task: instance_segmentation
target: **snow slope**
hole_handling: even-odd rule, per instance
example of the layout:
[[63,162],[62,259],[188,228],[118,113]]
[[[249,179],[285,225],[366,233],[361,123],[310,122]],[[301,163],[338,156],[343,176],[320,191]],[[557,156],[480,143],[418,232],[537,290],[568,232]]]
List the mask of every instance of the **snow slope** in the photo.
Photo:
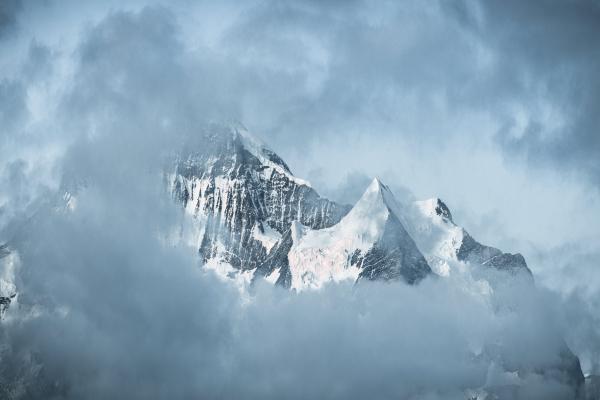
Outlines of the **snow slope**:
[[[298,290],[309,288],[318,288],[328,281],[357,280],[366,267],[366,256],[384,240],[387,226],[394,225],[401,231],[402,238],[397,241],[403,245],[394,251],[408,253],[413,257],[403,259],[400,263],[419,263],[424,277],[429,271],[427,264],[414,243],[402,226],[394,212],[396,202],[388,188],[375,178],[363,195],[348,214],[337,224],[329,228],[318,230],[294,227],[299,233],[294,235],[294,243],[289,254],[289,260],[292,279],[291,288]],[[383,260],[383,269],[410,267],[406,265],[397,265],[394,260]]]

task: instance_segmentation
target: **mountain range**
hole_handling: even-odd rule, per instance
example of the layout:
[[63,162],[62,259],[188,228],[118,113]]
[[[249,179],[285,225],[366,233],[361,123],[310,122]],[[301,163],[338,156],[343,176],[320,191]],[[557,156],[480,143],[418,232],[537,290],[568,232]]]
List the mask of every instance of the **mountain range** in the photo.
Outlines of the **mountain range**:
[[389,188],[377,178],[373,180],[357,203],[352,206],[335,202],[320,196],[310,183],[293,175],[287,164],[274,152],[239,126],[214,124],[208,127],[201,136],[202,147],[188,144],[178,156],[173,168],[166,176],[171,193],[197,224],[196,239],[199,253],[207,267],[216,271],[222,276],[232,278],[243,284],[263,279],[297,291],[319,288],[328,282],[371,280],[402,280],[413,285],[429,275],[446,276],[460,266],[469,265],[473,268],[490,269],[531,279],[532,275],[522,255],[506,253],[494,247],[483,245],[453,221],[451,212],[444,202],[437,198],[404,204],[398,201]]

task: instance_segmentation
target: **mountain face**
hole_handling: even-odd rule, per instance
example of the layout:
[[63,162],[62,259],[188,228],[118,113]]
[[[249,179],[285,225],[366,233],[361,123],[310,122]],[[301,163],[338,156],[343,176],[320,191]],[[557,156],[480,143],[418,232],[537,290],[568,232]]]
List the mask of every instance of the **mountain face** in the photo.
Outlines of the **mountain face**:
[[197,224],[198,250],[206,266],[225,276],[248,283],[261,278],[294,290],[315,289],[330,281],[388,280],[401,279],[410,284],[417,283],[429,274],[448,275],[454,263],[471,264],[508,272],[513,274],[523,272],[531,276],[524,259],[520,254],[509,254],[479,243],[453,222],[451,212],[441,200],[435,199],[406,204],[399,203],[386,185],[375,179],[353,207],[337,203],[321,197],[308,182],[294,176],[288,166],[278,155],[255,139],[244,128],[211,124],[198,138],[198,144],[191,142],[184,147],[167,178],[171,192]]
[[444,202],[437,197],[429,200],[417,201],[404,207],[400,212],[403,216],[405,225],[409,228],[410,234],[416,241],[419,248],[426,254],[428,262],[438,275],[448,275],[450,271],[450,265],[457,262],[506,272],[512,275],[523,275],[528,279],[532,279],[532,275],[522,255],[518,254],[505,253],[496,248],[484,245],[475,240],[465,229],[459,226],[453,221],[451,212]]
[[[349,207],[321,198],[307,182],[293,176],[285,162],[273,152],[263,146],[242,130],[213,126],[202,139],[203,146],[198,150],[184,151],[175,165],[175,172],[167,177],[174,197],[179,200],[189,214],[193,215],[202,227],[199,237],[199,252],[207,266],[222,272],[232,269],[239,273],[250,272],[266,276],[287,263],[285,259],[273,258],[289,243],[291,224],[295,221],[311,229],[323,229],[336,224],[348,212]],[[279,283],[285,284],[284,275]]]

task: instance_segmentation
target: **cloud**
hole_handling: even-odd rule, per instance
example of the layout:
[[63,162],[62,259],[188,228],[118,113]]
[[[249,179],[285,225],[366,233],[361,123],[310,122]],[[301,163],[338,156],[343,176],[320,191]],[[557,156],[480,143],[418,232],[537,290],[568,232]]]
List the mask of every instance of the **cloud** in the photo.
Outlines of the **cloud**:
[[510,93],[513,102],[517,98],[525,99],[523,106],[528,109],[528,119],[521,131],[515,134],[515,119],[507,120],[505,129],[498,132],[498,141],[510,157],[515,154],[524,155],[531,164],[555,168],[572,168],[590,178],[597,189],[600,179],[600,168],[596,159],[600,151],[600,137],[597,132],[598,120],[596,111],[600,103],[598,92],[599,81],[596,73],[600,62],[600,53],[594,44],[600,37],[600,7],[596,1],[582,1],[562,3],[549,1],[528,4],[516,1],[508,2],[490,2],[480,7],[482,24],[470,24],[479,39],[497,54],[495,71],[496,79],[503,84],[512,81],[515,85]]
[[17,15],[20,10],[22,6],[21,1],[17,0],[10,0],[3,2],[0,6],[0,39],[10,34],[17,25]]
[[[3,394],[18,398],[181,398],[202,396],[208,398],[463,398],[466,388],[513,390],[516,398],[569,398],[572,394],[559,367],[546,375],[535,373],[542,366],[557,366],[569,320],[585,328],[566,336],[571,346],[588,352],[595,345],[596,324],[578,298],[566,303],[552,293],[527,287],[501,287],[490,303],[450,282],[432,279],[415,288],[399,284],[369,284],[355,288],[336,286],[297,295],[260,284],[248,305],[234,288],[201,271],[194,249],[164,244],[164,233],[176,228],[183,218],[162,188],[161,170],[172,154],[184,147],[208,119],[236,118],[258,128],[275,143],[290,149],[304,141],[356,141],[365,153],[377,139],[385,146],[399,139],[407,151],[407,164],[422,156],[423,149],[446,148],[476,140],[477,132],[465,138],[451,128],[479,121],[481,110],[492,112],[514,98],[528,100],[520,80],[493,64],[489,68],[482,30],[489,21],[487,9],[405,6],[370,7],[361,2],[344,3],[340,8],[313,2],[274,5],[269,2],[244,8],[216,38],[217,46],[185,36],[181,15],[167,7],[145,7],[135,11],[99,10],[98,22],[87,25],[70,51],[45,45],[40,37],[28,45],[22,74],[0,84],[1,122],[7,127],[1,148],[3,197],[2,236],[17,253],[19,298],[0,327],[3,343],[0,381]],[[354,199],[368,178],[357,172],[329,191],[342,199]],[[76,206],[68,213],[56,209],[65,188],[77,193]],[[399,164],[397,146],[385,153],[373,152],[363,157],[376,165],[380,157]],[[515,378],[505,368],[527,370],[522,388],[500,389]],[[503,40],[491,40],[491,51],[502,51]],[[421,176],[414,168],[400,170],[401,174]]]
[[[35,228],[25,241],[16,244],[20,255],[19,305],[10,312],[22,312],[27,318],[7,320],[2,327],[4,342],[11,344],[10,352],[3,352],[3,387],[22,389],[26,396],[67,398],[228,397],[262,398],[301,397],[358,398],[371,397],[462,398],[466,387],[488,387],[511,383],[494,365],[506,362],[508,367],[534,371],[540,366],[553,365],[562,346],[561,334],[546,296],[537,296],[531,287],[507,288],[493,308],[479,297],[445,280],[433,280],[416,287],[401,284],[367,284],[354,289],[347,285],[331,286],[322,291],[295,295],[276,287],[259,284],[249,305],[242,302],[235,288],[200,270],[194,250],[164,245],[157,234],[177,219],[177,212],[143,179],[126,191],[115,193],[113,185],[92,184],[80,194],[74,212],[53,214],[37,221]],[[573,391],[564,385],[564,377],[543,376],[530,372],[526,377],[531,380],[516,398],[569,398]],[[142,194],[143,202],[134,201]],[[545,390],[552,387],[551,397]]]
[[[391,126],[402,126],[402,135],[414,135],[438,145],[470,132],[454,132],[447,127],[448,122],[465,112],[486,115],[492,119],[497,144],[509,159],[525,158],[531,165],[560,170],[566,168],[582,173],[597,187],[599,171],[596,156],[600,151],[597,131],[598,81],[596,72],[600,58],[594,45],[600,34],[600,12],[595,1],[560,3],[551,1],[528,4],[516,1],[480,4],[473,2],[438,3],[370,6],[362,2],[351,2],[342,7],[329,7],[310,2],[281,5],[267,2],[250,9],[228,33],[222,45],[264,74],[270,71],[278,79],[260,83],[275,104],[266,99],[271,109],[279,110],[279,120],[270,122],[267,131],[302,132],[306,135],[334,134],[341,129],[367,129],[379,125],[381,129],[369,131],[375,137]],[[254,109],[249,109],[248,119],[261,123]],[[278,92],[282,84],[293,92]],[[294,80],[297,85],[284,85]]]

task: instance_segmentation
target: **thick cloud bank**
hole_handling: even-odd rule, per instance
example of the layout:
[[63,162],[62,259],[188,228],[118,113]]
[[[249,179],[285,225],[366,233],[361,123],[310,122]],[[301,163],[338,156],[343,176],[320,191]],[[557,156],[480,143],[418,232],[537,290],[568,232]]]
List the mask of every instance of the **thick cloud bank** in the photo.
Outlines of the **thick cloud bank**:
[[[463,399],[482,390],[495,391],[505,398],[540,399],[570,399],[576,394],[564,370],[566,342],[582,359],[587,372],[598,373],[600,335],[593,305],[599,291],[590,286],[585,293],[570,289],[565,296],[525,283],[499,284],[491,297],[477,283],[430,278],[414,288],[401,283],[328,286],[320,291],[295,294],[261,283],[246,295],[202,269],[194,247],[169,241],[169,235],[186,221],[167,193],[160,171],[205,120],[248,119],[278,142],[276,130],[288,123],[287,133],[306,132],[285,139],[289,146],[334,130],[343,131],[359,119],[372,131],[401,122],[411,138],[419,120],[425,133],[434,131],[438,122],[428,119],[419,105],[439,104],[438,88],[477,115],[467,122],[486,121],[479,108],[488,103],[507,113],[511,97],[545,90],[522,81],[540,58],[523,57],[523,64],[503,65],[498,76],[513,76],[516,80],[471,82],[475,67],[490,62],[476,35],[491,41],[490,48],[509,46],[515,39],[502,35],[503,29],[481,22],[505,11],[491,7],[375,8],[352,2],[333,7],[307,2],[295,6],[265,3],[240,11],[231,6],[201,9],[223,23],[219,29],[206,17],[202,26],[181,18],[181,7],[136,7],[133,11],[80,9],[87,17],[85,26],[67,38],[18,36],[28,29],[54,29],[53,24],[72,23],[73,15],[32,28],[24,18],[36,21],[54,10],[51,3],[36,8],[10,1],[0,9],[1,55],[15,54],[15,60],[2,59],[6,72],[0,83],[0,244],[6,243],[10,253],[0,252],[3,277],[12,276],[18,292],[0,324],[0,398],[257,398],[374,398]],[[578,134],[540,145],[534,120],[517,139],[504,136],[516,122],[509,120],[506,129],[492,135],[503,152],[518,146],[517,156],[541,147],[540,164],[548,161],[559,148],[573,148],[586,162],[571,154],[558,158],[559,165],[582,170],[595,185],[598,165],[590,160],[598,145],[592,134]],[[560,125],[572,128],[594,125],[589,112],[597,100],[591,95],[580,100],[585,117]],[[572,35],[597,35],[592,20],[597,8],[593,7]],[[336,192],[352,198],[364,178],[353,174]],[[415,120],[389,120],[397,106],[415,111]],[[594,65],[579,60],[563,68],[592,74]],[[395,33],[391,15],[406,21],[406,14],[419,17]],[[434,39],[451,35],[460,39],[453,47],[440,46]],[[203,32],[205,42],[189,43],[188,31]],[[223,36],[223,48],[208,46],[216,30]],[[436,28],[420,36],[418,20]],[[401,87],[411,95],[399,99],[394,89]],[[449,64],[444,78],[434,66]],[[438,136],[427,136],[421,140],[446,142]],[[556,54],[541,43],[540,54]],[[477,58],[458,61],[463,52]],[[390,44],[389,34],[401,43]]]

